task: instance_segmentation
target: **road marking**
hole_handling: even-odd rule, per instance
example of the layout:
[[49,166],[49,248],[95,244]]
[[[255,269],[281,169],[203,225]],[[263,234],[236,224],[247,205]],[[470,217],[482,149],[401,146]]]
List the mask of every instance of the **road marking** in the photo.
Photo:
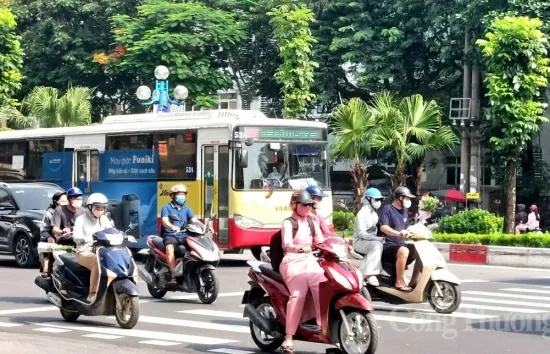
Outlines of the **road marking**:
[[92,338],[102,339],[109,340],[123,338],[122,336],[118,336],[105,334],[89,334],[85,335],[82,335],[83,337]]
[[373,314],[374,318],[378,321],[384,321],[397,322],[415,324],[422,324],[433,323],[442,322],[440,321],[430,320],[414,318],[409,318],[397,316],[389,316],[385,315]]
[[58,310],[58,308],[54,306],[49,306],[47,307],[42,307],[26,308],[22,309],[4,310],[0,311],[0,316],[5,315],[19,314],[23,313],[42,312],[49,311]]
[[541,300],[545,301],[550,300],[550,297],[534,296],[525,295],[511,294],[496,293],[492,292],[474,291],[462,291],[463,294],[476,295],[484,296],[503,297],[509,298],[537,300]]
[[468,279],[466,280],[461,280],[461,283],[483,283],[490,282],[489,280],[475,279]]
[[55,328],[51,328],[45,327],[47,328],[37,328],[32,330],[38,331],[50,333],[59,333],[70,332],[73,330],[67,329]]
[[[544,308],[550,308],[550,304],[546,303],[537,303],[529,302],[513,301],[496,299],[482,298],[462,297],[462,301],[463,300],[478,302],[482,302],[498,304],[512,305],[523,306],[539,307]],[[515,312],[520,312],[524,310],[519,308]]]
[[[168,300],[183,300],[194,299],[198,299],[198,296],[195,294],[191,294],[189,295],[177,296],[165,298]],[[218,297],[223,297],[242,296],[244,293],[244,291],[239,291],[241,292],[223,293],[219,294]]]
[[243,313],[241,312],[232,312],[224,311],[196,309],[197,310],[188,310],[176,311],[179,313],[191,314],[196,315],[202,315],[207,316],[222,317],[227,318],[238,319],[247,321],[248,319],[243,317]]
[[206,337],[190,335],[184,335],[176,333],[161,332],[135,329],[130,330],[118,328],[99,327],[95,327],[75,325],[58,325],[51,323],[33,323],[33,325],[40,326],[45,326],[53,328],[73,330],[88,332],[92,333],[107,334],[151,340],[161,340],[171,342],[211,345],[215,345],[239,342],[236,340],[232,340],[213,337]]
[[449,268],[456,267],[482,268],[491,269],[499,269],[514,270],[518,270],[524,272],[543,272],[548,273],[550,269],[538,268],[515,267],[509,266],[501,266],[481,264],[468,264],[449,262]]
[[8,328],[13,327],[22,326],[22,324],[16,323],[6,323],[0,322],[0,327]]
[[414,308],[406,307],[375,306],[375,310],[381,309],[382,310],[404,310],[408,311],[413,314],[418,313],[426,314],[436,316],[450,317],[470,319],[486,319],[498,317],[494,315],[487,315],[474,313],[454,312],[450,314],[444,314],[438,313],[433,310],[423,309],[418,309]]
[[[518,288],[504,288],[499,290],[506,291],[517,292],[532,293],[545,294],[549,294],[550,296],[550,290],[529,289]],[[518,295],[518,296],[522,296],[523,297],[522,295]]]
[[[159,324],[173,326],[186,327],[207,329],[230,332],[243,333],[249,333],[250,331],[248,326],[232,325],[220,324],[208,322],[193,321],[189,320],[183,320],[163,317],[141,316],[140,315],[139,320],[140,323],[146,323]],[[108,317],[111,319],[116,319],[113,317]]]
[[138,343],[141,344],[146,344],[160,346],[169,346],[178,345],[182,343],[165,341],[155,340],[147,340],[149,341],[143,341]]
[[207,350],[210,352],[226,354],[252,354],[255,352],[239,350],[226,348],[221,348],[217,349]]
[[486,305],[470,304],[461,304],[459,308],[481,309],[484,310],[502,311],[509,312],[513,312],[532,313],[530,314],[547,312],[549,311],[541,310],[530,309],[520,308],[522,309],[508,307],[490,306]]

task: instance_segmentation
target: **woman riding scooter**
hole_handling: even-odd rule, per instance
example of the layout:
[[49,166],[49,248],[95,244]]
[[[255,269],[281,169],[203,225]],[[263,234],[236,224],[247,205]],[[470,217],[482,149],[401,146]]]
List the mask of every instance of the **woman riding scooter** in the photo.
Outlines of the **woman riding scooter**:
[[353,246],[355,251],[365,256],[359,269],[363,277],[367,277],[367,282],[374,286],[380,286],[377,277],[382,268],[381,260],[383,247],[384,238],[377,236],[378,230],[377,226],[378,220],[378,215],[376,211],[381,207],[384,198],[379,190],[375,188],[370,188],[365,191],[363,199],[363,206],[358,213],[355,220],[354,242]]
[[[67,205],[68,203],[66,192],[56,192],[52,197],[52,202],[46,211],[40,229],[40,234],[41,242],[56,243],[56,239],[52,233],[52,226],[51,221],[56,208],[61,205]],[[42,271],[41,276],[45,278],[49,277],[51,271],[50,267],[51,253],[40,253],[40,258],[42,265]]]

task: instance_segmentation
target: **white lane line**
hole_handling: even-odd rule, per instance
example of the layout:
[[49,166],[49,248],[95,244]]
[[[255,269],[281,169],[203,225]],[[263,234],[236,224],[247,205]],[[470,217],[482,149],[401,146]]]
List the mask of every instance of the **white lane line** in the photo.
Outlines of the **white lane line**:
[[[196,321],[175,319],[171,318],[160,317],[144,316],[139,316],[139,323],[146,323],[159,324],[171,326],[198,328],[214,330],[230,332],[241,333],[250,333],[249,326],[230,325],[207,322]],[[109,317],[109,318],[114,320],[114,317]]]
[[459,308],[481,309],[482,310],[500,311],[509,312],[518,312],[534,314],[535,313],[542,313],[547,312],[549,311],[532,309],[521,308],[521,309],[509,307],[490,306],[486,305],[470,304],[464,304],[462,303]]
[[524,295],[499,293],[492,292],[474,291],[464,291],[463,289],[462,293],[465,294],[473,295],[486,296],[497,297],[512,298],[522,300],[522,299],[539,300],[547,301],[550,300],[550,297]]
[[239,350],[227,348],[217,348],[219,349],[215,349],[207,350],[210,352],[226,354],[252,354],[255,352]]
[[32,330],[37,331],[38,331],[50,333],[60,333],[69,332],[73,331],[69,329],[53,328],[45,327],[47,328],[36,328]]
[[374,318],[378,321],[401,322],[399,323],[421,324],[433,323],[442,322],[440,321],[430,320],[414,318],[409,318],[398,316],[390,316],[384,315],[374,314]]
[[140,344],[144,344],[160,346],[169,346],[178,345],[182,343],[165,341],[155,340],[149,340],[147,341],[142,341],[138,343]]
[[489,280],[477,279],[467,279],[465,280],[461,280],[461,283],[483,283],[490,282]]
[[244,318],[242,312],[234,312],[222,311],[202,309],[197,309],[195,310],[186,310],[176,311],[179,313],[198,315],[209,316],[229,318],[243,320],[248,321],[248,318]]
[[[546,294],[550,295],[550,290],[531,289],[517,288],[504,288],[499,290],[503,291],[518,292],[529,293],[542,294]],[[523,296],[521,295],[516,295],[519,296]]]
[[5,315],[20,314],[24,313],[41,312],[49,311],[58,310],[58,308],[54,306],[48,306],[46,307],[42,307],[26,308],[20,309],[4,310],[0,311],[0,316]]
[[[168,300],[183,300],[194,299],[198,299],[198,296],[195,294],[191,294],[189,295],[177,296],[165,298]],[[226,297],[241,296],[244,294],[244,290],[239,292],[224,293],[218,294],[218,297]]]
[[208,337],[189,335],[185,335],[174,333],[163,332],[134,329],[130,330],[118,328],[96,327],[73,325],[58,325],[51,323],[33,323],[33,325],[45,327],[45,326],[53,328],[73,330],[93,333],[106,334],[128,337],[138,338],[146,340],[159,340],[172,342],[213,345],[239,342],[238,341],[213,337]]
[[83,337],[92,338],[109,340],[123,338],[122,336],[118,336],[105,334],[88,334],[86,335],[82,335]]
[[[546,308],[550,308],[550,303],[539,303],[529,302],[513,301],[496,299],[486,298],[463,297],[462,296],[462,300],[478,302],[481,302],[497,304],[514,305],[521,306]],[[516,312],[522,312],[523,309],[517,307]]]
[[384,310],[402,310],[409,311],[413,314],[418,313],[436,316],[450,317],[470,319],[486,319],[498,317],[499,316],[473,313],[458,312],[454,312],[450,314],[442,314],[438,313],[433,310],[423,309],[419,309],[407,307],[401,307],[379,306],[375,306],[375,311],[379,309]]
[[14,323],[8,323],[0,322],[0,327],[6,328],[22,326],[24,324]]

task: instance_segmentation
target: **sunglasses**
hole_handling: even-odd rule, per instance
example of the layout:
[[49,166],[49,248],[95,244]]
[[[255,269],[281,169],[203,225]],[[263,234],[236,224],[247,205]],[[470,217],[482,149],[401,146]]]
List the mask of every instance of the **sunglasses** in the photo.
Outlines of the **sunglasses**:
[[297,203],[299,204],[306,207],[312,207],[313,205],[314,204],[309,204]]

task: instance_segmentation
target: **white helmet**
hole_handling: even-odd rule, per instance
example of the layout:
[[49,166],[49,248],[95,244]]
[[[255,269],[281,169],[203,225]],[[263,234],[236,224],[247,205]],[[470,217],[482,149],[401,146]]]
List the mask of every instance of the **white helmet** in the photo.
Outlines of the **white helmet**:
[[187,193],[187,189],[185,185],[183,184],[176,184],[171,188],[169,193],[170,195],[181,192],[186,193]]
[[[106,196],[100,193],[92,193],[88,198],[86,202],[87,208],[90,213],[93,217],[98,218],[102,216],[105,212],[108,205],[108,200]],[[97,206],[101,207],[101,206],[105,208],[105,211],[99,215],[96,215],[93,210],[94,207],[99,207]]]

